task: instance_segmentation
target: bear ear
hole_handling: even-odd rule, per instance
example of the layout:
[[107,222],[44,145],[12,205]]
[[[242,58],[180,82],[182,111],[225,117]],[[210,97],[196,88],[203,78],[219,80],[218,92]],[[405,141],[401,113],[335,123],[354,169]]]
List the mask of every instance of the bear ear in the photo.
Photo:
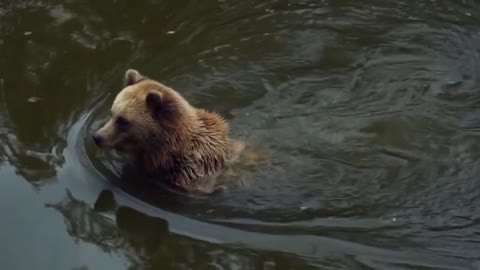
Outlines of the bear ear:
[[156,110],[160,108],[162,104],[162,95],[160,92],[153,90],[151,90],[147,93],[146,98],[146,104],[148,108],[152,110]]
[[155,119],[158,119],[168,117],[172,115],[175,110],[174,105],[168,97],[164,94],[158,91],[154,90],[150,90],[146,96],[145,102],[146,102],[147,107],[150,111]]
[[134,69],[128,69],[125,74],[124,85],[127,86],[133,85],[145,79],[145,77],[136,70]]

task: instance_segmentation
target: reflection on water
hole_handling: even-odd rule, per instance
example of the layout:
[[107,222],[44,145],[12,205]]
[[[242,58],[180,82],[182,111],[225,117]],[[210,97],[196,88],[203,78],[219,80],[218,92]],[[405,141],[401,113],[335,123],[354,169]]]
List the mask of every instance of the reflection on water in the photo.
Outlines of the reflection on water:
[[93,209],[88,205],[76,199],[69,193],[65,199],[58,203],[47,206],[53,208],[63,215],[67,231],[73,238],[97,245],[106,253],[118,253],[127,259],[131,268],[138,269],[157,269],[167,267],[173,269],[185,268],[206,269],[248,269],[258,267],[272,269],[281,265],[280,269],[289,269],[293,267],[305,267],[309,265],[287,255],[279,253],[268,253],[253,255],[253,251],[237,249],[239,247],[203,242],[183,237],[179,238],[170,235],[167,221],[149,216],[128,207],[116,207],[112,192],[104,191],[99,195]]
[[[114,265],[111,258],[120,258],[126,267],[138,269],[160,268],[231,269],[373,269],[439,269],[468,269],[480,259],[479,218],[480,188],[476,177],[480,174],[479,117],[479,5],[473,1],[285,1],[281,0],[241,2],[208,0],[199,5],[191,1],[106,1],[88,2],[74,1],[0,1],[0,165],[1,214],[8,217],[0,234],[25,228],[14,222],[27,217],[48,217],[52,208],[64,217],[67,241],[57,229],[59,214],[47,219],[48,231],[70,257],[76,257],[67,239],[75,239],[77,246],[86,249],[92,245],[111,257],[82,262],[88,270]],[[270,163],[260,169],[244,169],[245,184],[208,197],[191,197],[165,190],[152,190],[141,185],[137,175],[126,175],[121,157],[98,150],[89,139],[89,133],[105,120],[125,69],[132,67],[177,89],[196,105],[217,111],[229,118],[233,134],[269,152]],[[22,254],[25,259],[42,257],[37,267],[48,268],[49,249]],[[20,261],[0,255],[7,266],[22,265]],[[19,233],[18,243],[31,240]],[[15,247],[5,242],[0,247],[9,250]],[[36,193],[24,197],[32,185]],[[38,211],[41,203],[51,206]]]

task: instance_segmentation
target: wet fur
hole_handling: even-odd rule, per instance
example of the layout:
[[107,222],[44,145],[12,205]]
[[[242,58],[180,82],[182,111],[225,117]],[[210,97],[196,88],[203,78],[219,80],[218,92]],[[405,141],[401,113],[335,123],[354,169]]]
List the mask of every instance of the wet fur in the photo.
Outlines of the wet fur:
[[[213,192],[215,184],[214,179],[228,166],[235,162],[246,147],[243,142],[234,140],[229,137],[229,125],[220,115],[193,107],[176,91],[160,83],[143,76],[135,70],[130,70],[126,72],[125,87],[117,96],[112,107],[112,119],[101,129],[97,133],[106,140],[106,145],[126,153],[137,167],[156,181],[161,181],[187,191]],[[115,121],[120,116],[125,117],[134,123],[128,134],[122,134],[116,130]]]

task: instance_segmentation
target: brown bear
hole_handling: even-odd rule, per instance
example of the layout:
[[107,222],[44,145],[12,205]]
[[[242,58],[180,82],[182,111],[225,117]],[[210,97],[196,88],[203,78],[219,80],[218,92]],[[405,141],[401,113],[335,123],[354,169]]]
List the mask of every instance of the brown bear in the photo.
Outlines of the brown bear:
[[214,179],[225,169],[239,158],[245,147],[245,143],[229,138],[229,124],[219,115],[193,106],[176,91],[156,81],[141,75],[138,71],[131,69],[126,71],[124,87],[116,97],[111,108],[111,119],[101,128],[93,134],[93,139],[98,146],[115,149],[126,154],[137,168],[157,181],[188,191],[210,192],[214,190],[215,183]]

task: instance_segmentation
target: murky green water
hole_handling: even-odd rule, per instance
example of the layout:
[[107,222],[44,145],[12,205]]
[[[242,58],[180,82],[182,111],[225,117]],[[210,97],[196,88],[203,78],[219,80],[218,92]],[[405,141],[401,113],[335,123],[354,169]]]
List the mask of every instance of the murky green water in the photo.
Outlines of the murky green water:
[[[372,1],[335,0],[299,1],[232,1],[228,0],[184,1],[19,1],[0,1],[0,269],[452,269],[474,269],[480,257],[480,3],[466,0]],[[99,151],[87,135],[106,120],[112,99],[120,88],[123,72],[130,66],[177,89],[195,105],[222,112],[231,122],[233,133],[268,152],[271,158],[268,165],[243,170],[244,183],[209,197],[188,197],[168,191],[146,189],[125,180],[136,176],[123,173],[121,160],[113,154]]]

